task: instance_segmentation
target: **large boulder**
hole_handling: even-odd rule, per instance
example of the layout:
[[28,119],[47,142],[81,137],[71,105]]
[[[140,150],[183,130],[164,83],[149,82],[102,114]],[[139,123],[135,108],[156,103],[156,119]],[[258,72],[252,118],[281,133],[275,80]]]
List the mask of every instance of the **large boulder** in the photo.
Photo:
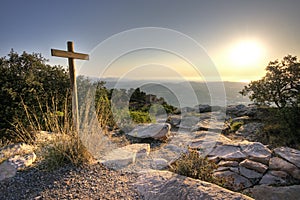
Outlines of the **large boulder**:
[[255,199],[264,200],[294,200],[299,199],[300,195],[300,185],[296,185],[279,187],[275,187],[263,185],[258,185],[260,186],[254,186],[254,187],[251,191],[252,195]]
[[208,199],[221,200],[227,199],[244,200],[249,200],[253,198],[225,189],[214,184],[209,183],[204,181],[198,180],[175,174],[171,172],[167,171],[153,171],[140,175],[135,185],[139,193],[147,200],[153,199],[162,200],[187,199],[195,199],[204,200]]
[[299,168],[300,168],[300,151],[298,150],[287,147],[279,147],[281,148],[276,148],[273,150],[276,155],[282,158],[295,165]]
[[145,124],[139,125],[132,130],[132,131],[126,134],[129,135],[129,136],[140,139],[145,139],[147,138],[159,140],[164,140],[168,138],[170,134],[171,125],[167,123],[158,123],[156,124]]

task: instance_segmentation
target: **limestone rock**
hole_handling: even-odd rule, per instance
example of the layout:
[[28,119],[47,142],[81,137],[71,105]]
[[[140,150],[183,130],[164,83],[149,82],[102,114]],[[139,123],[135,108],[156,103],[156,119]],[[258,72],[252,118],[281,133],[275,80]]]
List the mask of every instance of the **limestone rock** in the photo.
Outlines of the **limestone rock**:
[[179,126],[177,127],[179,128],[189,130],[195,129],[196,125],[199,123],[200,119],[200,117],[196,116],[184,116],[181,120],[181,122]]
[[261,185],[279,185],[286,184],[286,180],[280,177],[272,175],[270,172],[267,172],[262,178],[259,183]]
[[242,135],[242,136],[247,138],[252,136],[256,134],[256,132],[260,131],[262,129],[263,125],[262,123],[254,122],[250,122],[252,123],[248,123],[243,125],[237,130],[236,134],[241,135]]
[[258,162],[252,161],[248,159],[245,160],[240,163],[240,166],[242,166],[246,168],[255,170],[256,171],[261,173],[265,173],[265,172],[268,168],[268,166]]
[[252,194],[255,199],[264,200],[294,200],[299,199],[300,195],[300,185],[287,186],[281,187],[275,187],[263,185],[259,185],[261,186],[253,186],[255,187],[251,190],[252,192]]
[[167,139],[170,133],[170,128],[171,128],[170,124],[166,123],[159,123],[155,124],[147,124],[139,125],[130,132],[126,134],[132,137],[141,139],[148,138],[157,139],[161,140]]
[[243,154],[238,146],[228,145],[218,145],[213,151],[208,154],[209,157],[217,157],[224,160],[237,161],[238,161],[242,160],[246,158],[245,154]]
[[227,114],[233,117],[250,116],[254,116],[257,110],[257,107],[255,106],[246,106],[242,104],[238,105],[231,105],[227,106],[226,110]]
[[216,172],[213,174],[217,177],[224,178],[226,181],[227,186],[231,189],[235,191],[243,190],[243,189],[251,187],[253,185],[250,181],[250,180],[238,174],[239,173],[234,172],[227,170],[229,171],[222,171]]
[[17,170],[13,164],[8,162],[9,161],[4,161],[4,162],[0,164],[0,181],[5,180],[3,179],[14,177],[16,174]]
[[150,145],[148,144],[132,144],[127,146],[115,149],[110,152],[104,156],[100,162],[105,165],[114,169],[120,169],[126,167],[131,164],[135,162],[137,158],[142,158],[148,156],[150,151]]
[[169,164],[167,160],[161,158],[157,158],[157,159],[152,160],[151,167],[152,169],[159,170],[165,169]]
[[274,157],[270,159],[269,165],[269,169],[274,170],[279,170],[284,171],[291,175],[292,176],[297,179],[300,179],[300,169],[298,168],[294,165],[282,159],[277,157]]
[[150,200],[154,199],[161,200],[187,199],[197,199],[202,200],[210,199],[219,200],[223,199],[248,200],[253,198],[237,193],[231,191],[210,183],[178,175],[168,171],[152,171],[141,175],[135,185],[138,191],[146,200]]
[[262,177],[264,175],[253,170],[245,168],[245,167],[240,166],[239,169],[240,175],[241,175],[250,179],[257,179]]
[[218,166],[223,167],[236,167],[240,164],[236,161],[220,161],[218,164]]
[[240,145],[243,153],[251,160],[263,163],[264,164],[268,164],[269,160],[271,156],[271,151],[266,147],[262,144],[258,142],[241,142]]
[[298,150],[287,147],[282,147],[274,149],[274,153],[280,157],[286,160],[295,165],[299,168],[300,168],[300,151]]
[[22,155],[16,155],[8,159],[8,162],[15,166],[15,167],[17,170],[21,170],[31,165],[32,165],[32,164],[36,159],[36,154],[33,152],[28,154]]
[[244,123],[250,120],[249,116],[240,116],[242,117],[237,117],[232,119],[231,122],[231,124],[236,122],[240,122]]
[[16,143],[18,144],[13,144],[6,146],[2,148],[0,148],[0,163],[5,160],[6,160],[11,157],[15,155],[20,155],[29,153],[33,152],[33,146],[23,143]]

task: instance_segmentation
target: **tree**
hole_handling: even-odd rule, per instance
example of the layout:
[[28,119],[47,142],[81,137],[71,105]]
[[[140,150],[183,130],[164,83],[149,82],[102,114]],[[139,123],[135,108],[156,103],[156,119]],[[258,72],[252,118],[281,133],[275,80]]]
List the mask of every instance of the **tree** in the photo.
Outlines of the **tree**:
[[68,74],[68,71],[61,66],[51,66],[45,63],[48,61],[39,54],[35,53],[29,54],[25,52],[20,55],[12,50],[7,57],[0,57],[0,97],[1,101],[0,108],[0,139],[6,138],[7,139],[13,139],[14,126],[17,120],[22,120],[26,125],[26,114],[24,108],[24,104],[28,107],[30,111],[34,112],[40,117],[43,112],[47,109],[46,107],[55,103],[57,108],[63,111],[64,103],[67,97],[67,92],[70,88],[70,82]]
[[263,78],[257,81],[253,81],[243,89],[240,93],[245,96],[248,95],[251,100],[259,104],[267,105],[274,104],[279,108],[293,107],[298,109],[300,104],[300,64],[296,56],[287,55],[283,58],[281,62],[277,60],[270,62],[266,68],[267,73]]

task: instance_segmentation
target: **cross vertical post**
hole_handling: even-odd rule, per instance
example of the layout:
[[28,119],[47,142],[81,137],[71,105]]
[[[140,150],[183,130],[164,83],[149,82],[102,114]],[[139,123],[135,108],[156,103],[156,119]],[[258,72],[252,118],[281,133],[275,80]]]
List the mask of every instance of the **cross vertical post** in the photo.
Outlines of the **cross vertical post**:
[[79,133],[79,121],[78,104],[77,89],[76,78],[76,74],[74,58],[75,59],[89,60],[89,55],[80,53],[75,53],[74,50],[74,46],[73,42],[69,41],[67,43],[67,51],[58,50],[54,49],[51,49],[51,55],[61,57],[68,58],[69,70],[71,87],[72,95],[72,109],[73,125],[76,132]]

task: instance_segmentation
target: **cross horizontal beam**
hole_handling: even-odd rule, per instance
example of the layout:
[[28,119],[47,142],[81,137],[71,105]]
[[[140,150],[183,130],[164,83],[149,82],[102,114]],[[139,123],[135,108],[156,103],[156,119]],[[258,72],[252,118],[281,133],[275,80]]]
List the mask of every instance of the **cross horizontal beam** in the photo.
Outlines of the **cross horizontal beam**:
[[75,59],[88,60],[89,60],[89,55],[87,54],[78,53],[74,52],[59,50],[55,49],[51,49],[51,55],[53,56],[62,57]]

